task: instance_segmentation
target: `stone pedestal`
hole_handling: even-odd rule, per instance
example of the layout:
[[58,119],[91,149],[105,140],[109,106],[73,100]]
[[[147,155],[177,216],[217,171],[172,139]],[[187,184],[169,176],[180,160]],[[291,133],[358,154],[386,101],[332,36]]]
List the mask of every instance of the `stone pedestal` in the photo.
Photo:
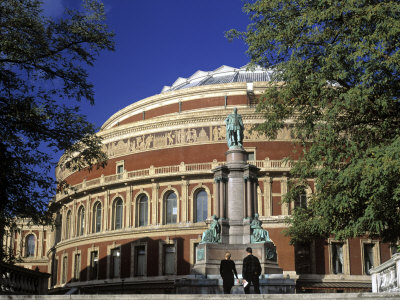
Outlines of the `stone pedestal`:
[[253,250],[253,255],[259,258],[262,270],[262,274],[279,274],[282,276],[283,272],[276,262],[276,258],[272,259],[273,260],[268,259],[268,255],[275,247],[272,242],[265,242],[267,243],[247,244],[215,244],[207,243],[199,245],[196,250],[196,263],[193,269],[193,273],[199,275],[204,275],[211,279],[214,275],[219,277],[219,269],[221,260],[223,260],[227,251],[231,252],[231,258],[235,263],[238,274],[242,273],[243,258],[247,255],[245,249],[250,246]]
[[221,233],[222,239],[222,243],[237,244],[246,244],[250,243],[250,223],[251,219],[257,211],[257,205],[256,201],[257,197],[257,173],[259,169],[253,165],[249,165],[246,160],[247,156],[246,151],[241,148],[235,148],[226,152],[227,164],[213,169],[215,182],[217,183],[216,214],[221,220],[221,226],[228,226],[228,231],[223,229]]
[[[218,279],[222,285],[219,269],[221,260],[223,260],[227,251],[231,252],[231,258],[235,263],[238,274],[241,278],[243,259],[247,254],[246,248],[251,247],[255,256],[259,258],[262,270],[263,292],[268,293],[280,291],[284,293],[294,292],[294,280],[283,278],[283,271],[277,264],[276,250],[273,242],[269,241],[258,243],[251,243],[251,222],[257,212],[257,187],[258,181],[257,174],[260,169],[247,163],[247,152],[241,147],[231,147],[226,153],[227,163],[212,170],[216,185],[216,192],[215,211],[221,228],[220,235],[220,243],[203,242],[199,244],[196,250],[196,262],[193,268],[193,276],[201,277],[205,280]],[[192,285],[187,282],[181,285],[190,289]],[[213,289],[208,292],[215,292]]]

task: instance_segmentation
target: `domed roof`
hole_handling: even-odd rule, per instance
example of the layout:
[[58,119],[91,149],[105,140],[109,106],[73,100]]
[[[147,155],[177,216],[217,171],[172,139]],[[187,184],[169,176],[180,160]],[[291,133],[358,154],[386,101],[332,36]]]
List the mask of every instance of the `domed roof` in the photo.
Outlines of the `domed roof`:
[[213,71],[203,71],[199,70],[189,77],[185,78],[180,77],[170,86],[164,86],[161,92],[162,93],[169,91],[178,90],[196,86],[202,86],[207,85],[228,83],[235,82],[253,82],[258,81],[267,82],[271,80],[272,70],[267,70],[259,66],[252,67],[250,70],[248,64],[240,68],[235,68],[228,66],[224,65]]

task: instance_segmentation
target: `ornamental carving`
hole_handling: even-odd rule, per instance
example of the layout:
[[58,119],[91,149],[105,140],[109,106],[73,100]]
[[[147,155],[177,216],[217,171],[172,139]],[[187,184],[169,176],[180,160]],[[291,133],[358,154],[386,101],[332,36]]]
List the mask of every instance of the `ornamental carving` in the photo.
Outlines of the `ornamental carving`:
[[[109,158],[113,158],[140,152],[162,149],[177,146],[193,145],[200,144],[218,142],[225,142],[226,134],[226,126],[206,126],[208,127],[185,128],[135,136],[107,143],[103,145],[103,151],[106,152]],[[265,135],[254,130],[251,130],[253,126],[252,124],[246,124],[244,131],[244,141],[253,141],[268,140]],[[278,132],[277,140],[288,140],[292,139],[289,127],[286,126]],[[57,167],[56,176],[59,180],[67,177],[74,172],[67,170],[63,170]]]

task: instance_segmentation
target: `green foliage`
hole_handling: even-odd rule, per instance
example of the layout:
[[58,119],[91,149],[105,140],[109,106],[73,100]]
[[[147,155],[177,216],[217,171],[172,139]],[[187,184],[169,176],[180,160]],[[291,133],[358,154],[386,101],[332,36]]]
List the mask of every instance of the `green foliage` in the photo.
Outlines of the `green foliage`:
[[43,16],[41,9],[41,0],[0,0],[0,192],[0,232],[3,237],[5,226],[10,226],[15,217],[29,218],[36,223],[51,223],[54,206],[47,209],[49,201],[55,193],[55,183],[49,173],[54,170],[56,163],[53,159],[54,153],[65,152],[69,167],[79,168],[96,165],[100,166],[106,163],[107,157],[101,150],[101,139],[95,135],[95,128],[81,115],[76,101],[86,100],[93,104],[94,100],[93,85],[88,81],[87,66],[92,66],[100,51],[114,49],[113,33],[109,33],[106,25],[103,4],[95,0],[85,0],[83,11],[66,11],[64,17],[54,20]]
[[[399,1],[363,0],[352,1],[308,0],[293,1],[271,0],[260,0],[244,4],[244,11],[249,14],[252,21],[245,32],[231,31],[227,33],[228,38],[242,38],[248,45],[248,53],[253,63],[275,69],[274,79],[277,84],[266,91],[257,109],[265,115],[265,122],[257,128],[273,138],[288,119],[293,121],[292,131],[297,140],[303,147],[303,151],[292,157],[300,161],[294,168],[291,175],[298,180],[305,181],[309,178],[315,178],[316,193],[311,197],[307,209],[297,209],[290,221],[292,225],[288,230],[293,242],[327,237],[331,235],[341,239],[364,235],[383,238],[383,240],[395,243],[400,237],[399,193],[400,189],[400,113],[400,5]],[[294,193],[288,193],[285,201],[293,201]]]

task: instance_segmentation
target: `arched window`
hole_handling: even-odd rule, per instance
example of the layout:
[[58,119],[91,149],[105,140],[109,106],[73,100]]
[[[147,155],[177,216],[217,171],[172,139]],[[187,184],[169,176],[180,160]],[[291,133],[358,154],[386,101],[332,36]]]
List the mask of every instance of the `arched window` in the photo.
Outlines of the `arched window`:
[[176,223],[177,221],[177,197],[175,193],[173,191],[166,196],[165,201],[166,211],[165,209],[166,217],[166,224]]
[[142,194],[138,197],[137,208],[137,214],[138,226],[144,226],[148,225],[148,199],[147,195],[143,194]]
[[84,234],[85,222],[85,210],[83,206],[81,206],[78,210],[78,214],[77,231],[77,236],[82,236]]
[[101,230],[101,217],[102,209],[101,202],[97,201],[93,207],[93,211],[92,228],[92,232],[95,233],[100,232]]
[[202,189],[195,193],[195,222],[198,222],[205,221],[207,217],[208,211],[208,197],[207,192],[203,189]]
[[35,236],[32,234],[28,234],[26,238],[26,245],[25,256],[28,257],[33,257],[35,254]]
[[67,213],[66,220],[65,237],[67,239],[69,239],[71,236],[71,213],[70,209]]
[[113,205],[113,229],[120,229],[122,228],[123,214],[123,202],[121,198],[116,198]]

